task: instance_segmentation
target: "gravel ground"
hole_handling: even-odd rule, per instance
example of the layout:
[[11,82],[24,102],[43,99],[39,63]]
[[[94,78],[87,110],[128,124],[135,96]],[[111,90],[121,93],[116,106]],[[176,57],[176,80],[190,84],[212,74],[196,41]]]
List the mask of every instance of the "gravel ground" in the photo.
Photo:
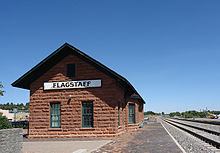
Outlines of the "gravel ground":
[[[220,137],[216,135],[212,134],[209,133],[204,131],[193,128],[183,125],[179,124],[180,122],[175,123],[175,121],[174,123],[181,127],[185,128],[198,134],[208,138],[212,140],[217,141],[219,144],[220,142]],[[174,120],[167,120],[169,121],[173,121]],[[182,123],[184,123],[183,121]]]
[[185,132],[174,127],[161,120],[159,120],[169,132],[177,141],[187,153],[214,153],[214,151],[213,151],[208,148],[204,146],[204,142]]
[[[211,121],[210,120],[214,122],[220,122],[220,118],[218,119],[213,119],[201,118],[195,118],[195,120],[207,121]],[[189,118],[192,119],[194,118]]]

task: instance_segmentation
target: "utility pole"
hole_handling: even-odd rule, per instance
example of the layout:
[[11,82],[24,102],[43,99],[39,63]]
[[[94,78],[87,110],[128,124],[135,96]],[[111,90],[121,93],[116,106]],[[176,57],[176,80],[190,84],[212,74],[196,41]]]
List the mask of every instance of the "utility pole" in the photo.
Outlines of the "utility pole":
[[15,108],[13,109],[14,115],[14,123],[16,121],[16,117],[17,109]]

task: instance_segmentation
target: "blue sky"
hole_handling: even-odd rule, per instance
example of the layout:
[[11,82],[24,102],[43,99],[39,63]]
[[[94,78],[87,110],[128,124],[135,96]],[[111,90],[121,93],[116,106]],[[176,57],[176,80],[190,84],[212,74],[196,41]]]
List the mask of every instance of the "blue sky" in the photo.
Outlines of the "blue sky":
[[211,110],[220,110],[220,8],[220,1],[216,0],[209,1],[205,0],[186,0],[182,1],[172,0],[142,0],[138,1],[130,0],[113,0],[109,1],[105,0],[82,1],[78,0],[60,1],[4,1],[0,2],[0,49],[1,55],[0,66],[1,72],[0,79],[4,86],[6,91],[5,95],[0,97],[0,103],[14,102],[15,103],[25,103],[29,101],[29,91],[22,89],[12,87],[11,84],[13,82],[50,54],[64,43],[67,42],[104,64],[128,79],[147,102],[145,106],[145,111],[151,110],[157,112],[164,112],[168,113],[174,111],[198,110],[207,108]]

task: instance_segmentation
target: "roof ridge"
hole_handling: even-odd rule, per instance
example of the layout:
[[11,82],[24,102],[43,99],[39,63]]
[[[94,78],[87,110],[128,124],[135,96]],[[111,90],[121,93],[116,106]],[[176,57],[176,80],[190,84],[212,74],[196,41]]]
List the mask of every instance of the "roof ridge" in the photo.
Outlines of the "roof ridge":
[[[116,72],[106,66],[100,62],[96,60],[90,56],[83,52],[66,42],[62,46],[57,49],[52,53],[35,66],[30,70],[27,72],[14,82],[13,81],[12,86],[17,87],[28,89],[29,89],[29,84],[39,77],[42,74],[33,75],[34,72],[38,69],[43,69],[42,73],[46,73],[43,71],[45,71],[49,70],[50,66],[54,66],[52,62],[48,64],[48,63],[51,59],[53,62],[56,62],[60,60],[69,54],[69,53],[66,52],[62,53],[61,51],[66,47],[70,48],[72,51],[76,51],[72,53],[78,53],[75,55],[79,56],[83,56],[81,57],[89,61],[86,61],[95,66],[96,66],[105,72],[114,76],[117,81],[121,81],[123,83],[128,87],[135,93],[140,97],[141,101],[145,103],[143,99],[138,93],[128,80]],[[61,54],[61,56],[58,56],[58,54]],[[54,57],[55,61],[52,60]],[[47,63],[46,67],[45,64],[45,63]],[[31,77],[32,79],[32,80],[30,79]]]

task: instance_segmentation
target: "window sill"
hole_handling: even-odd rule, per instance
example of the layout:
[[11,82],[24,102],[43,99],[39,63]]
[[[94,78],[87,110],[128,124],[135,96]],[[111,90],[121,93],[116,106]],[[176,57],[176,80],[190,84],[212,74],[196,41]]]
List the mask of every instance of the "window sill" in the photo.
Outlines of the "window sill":
[[48,131],[62,131],[62,128],[49,128]]
[[139,125],[136,123],[129,123],[127,124],[132,126],[133,125]]
[[92,131],[96,129],[93,127],[90,128],[88,127],[84,128],[80,128],[80,131]]

